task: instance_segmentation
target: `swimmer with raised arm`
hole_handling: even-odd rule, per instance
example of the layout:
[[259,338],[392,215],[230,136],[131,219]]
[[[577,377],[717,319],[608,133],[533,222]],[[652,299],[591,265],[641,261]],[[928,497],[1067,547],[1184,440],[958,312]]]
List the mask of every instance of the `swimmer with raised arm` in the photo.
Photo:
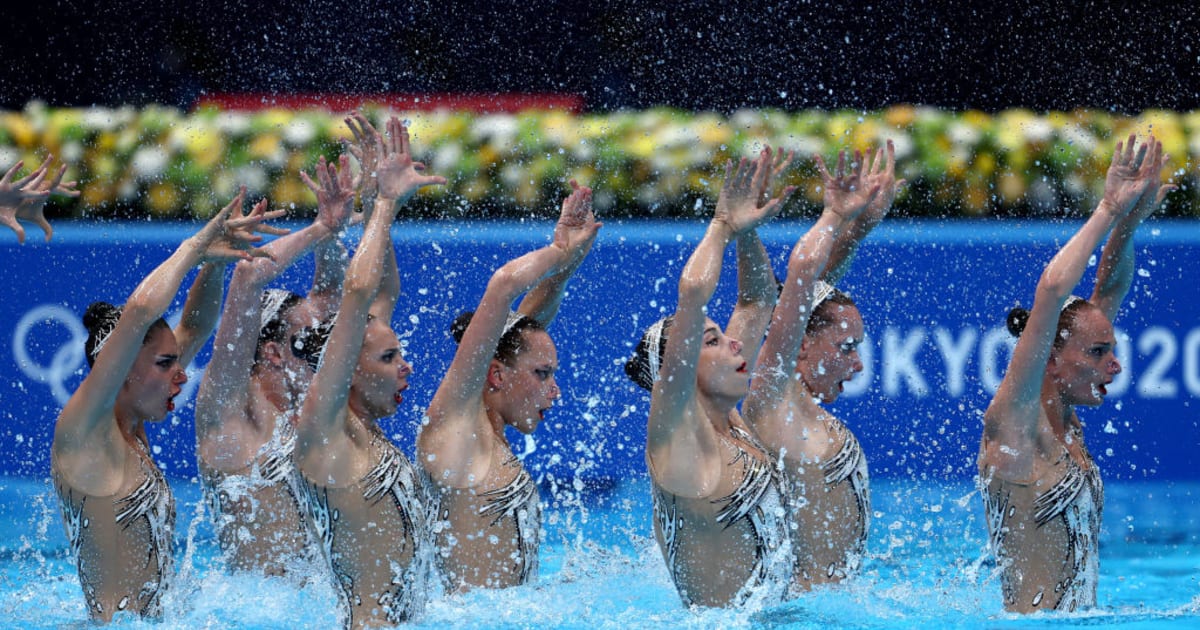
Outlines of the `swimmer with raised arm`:
[[[1108,386],[1120,371],[1112,322],[1133,280],[1133,235],[1140,222],[1151,214],[1172,186],[1160,186],[1161,172],[1167,161],[1160,143],[1152,137],[1136,149],[1134,135],[1125,144],[1118,142],[1106,177],[1103,198],[1086,222],[1050,261],[1039,279],[1031,311],[1015,308],[1008,317],[1008,329],[1018,337],[1009,367],[984,417],[984,428],[978,461],[992,550],[1000,564],[1004,606],[1009,611],[1027,613],[1042,610],[1074,611],[1095,606],[1103,490],[1099,472],[1086,447],[1082,427],[1074,407],[1102,405]],[[1096,287],[1088,301],[1071,295],[1097,246],[1111,230],[1098,267]]]
[[[337,235],[344,229],[353,208],[355,189],[345,155],[337,166],[319,161],[316,172],[319,185],[302,172],[301,176],[318,197],[318,215],[310,226],[276,240],[262,248],[272,257],[240,262],[235,269],[210,362],[198,391],[196,407],[197,457],[201,483],[229,569],[283,576],[300,561],[317,559],[292,483],[296,417],[313,372],[306,362],[297,356],[291,339],[301,330],[328,318],[335,312],[347,263]],[[265,290],[265,286],[308,252],[315,252],[316,270],[311,291],[305,297],[280,289]]]
[[715,607],[777,604],[786,596],[792,573],[792,553],[783,493],[775,463],[737,412],[737,404],[748,392],[751,372],[740,340],[727,335],[704,313],[720,276],[724,252],[730,243],[773,217],[794,189],[788,188],[779,196],[762,203],[763,179],[771,175],[771,159],[765,154],[753,162],[741,161],[734,169],[728,165],[712,222],[680,275],[678,308],[673,316],[655,323],[644,335],[625,370],[638,385],[651,391],[646,457],[653,485],[654,529],[668,569],[684,605]]
[[[440,568],[447,590],[458,591],[473,587],[502,588],[526,584],[537,577],[540,537],[540,496],[536,483],[512,450],[505,433],[506,426],[531,435],[560,394],[554,375],[558,367],[555,345],[546,331],[563,299],[565,285],[590,250],[601,224],[594,220],[590,189],[572,183],[573,192],[564,202],[551,244],[513,259],[494,272],[476,310],[459,316],[453,330],[459,348],[431,403],[418,440],[418,455],[432,498]],[[518,312],[509,312],[514,300],[529,290]]]
[[62,182],[67,168],[65,164],[60,166],[53,176],[49,176],[49,166],[54,157],[50,154],[38,168],[23,178],[14,178],[23,165],[20,160],[10,168],[0,179],[0,224],[13,230],[20,244],[24,244],[25,232],[22,222],[31,222],[39,226],[45,233],[45,241],[50,242],[53,232],[52,226],[44,216],[44,206],[51,194],[61,194],[76,198],[80,193],[75,188],[76,182]]
[[299,493],[339,594],[344,624],[354,628],[393,625],[416,618],[423,610],[426,598],[427,556],[432,553],[419,479],[406,457],[387,437],[377,421],[396,413],[412,369],[404,359],[398,338],[390,324],[400,288],[391,234],[397,210],[422,187],[446,183],[443,177],[422,174],[423,165],[412,160],[407,129],[394,116],[388,123],[386,140],[372,133],[375,146],[373,164],[363,164],[363,172],[374,177],[377,194],[361,240],[347,270],[339,310],[334,318],[293,337],[294,349],[315,370],[300,411],[294,455]]
[[899,185],[894,176],[894,149],[889,141],[885,161],[883,150],[876,150],[873,161],[854,156],[858,166],[848,168],[842,153],[832,176],[819,156],[816,160],[823,180],[824,210],[817,221],[795,245],[788,261],[787,275],[757,366],[749,395],[743,407],[745,417],[772,455],[780,460],[786,481],[796,559],[794,586],[807,591],[812,585],[839,581],[856,571],[865,548],[870,516],[867,460],[853,432],[820,405],[836,402],[846,382],[863,369],[857,349],[864,336],[862,319],[851,297],[831,287],[842,275],[859,242],[884,218]]
[[[245,190],[140,283],[121,309],[101,302],[91,305],[83,318],[88,334],[85,351],[90,370],[57,419],[51,453],[51,475],[60,500],[68,536],[91,619],[105,622],[121,611],[148,618],[161,617],[161,598],[173,578],[174,501],[170,488],[152,457],[143,423],[162,421],[174,408],[174,399],[187,379],[183,371],[215,327],[221,294],[223,266],[228,262],[265,254],[245,247],[259,238],[252,231],[272,231],[259,223],[283,213],[265,213],[261,205],[248,217],[229,218],[242,205]],[[202,265],[184,304],[183,317],[174,332],[162,318],[186,275],[195,265]]]

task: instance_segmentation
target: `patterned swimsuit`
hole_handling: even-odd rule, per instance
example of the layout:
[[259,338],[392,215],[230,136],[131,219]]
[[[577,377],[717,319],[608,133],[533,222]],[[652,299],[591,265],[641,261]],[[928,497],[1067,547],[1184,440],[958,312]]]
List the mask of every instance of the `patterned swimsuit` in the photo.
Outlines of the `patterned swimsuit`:
[[[754,563],[747,580],[734,597],[731,606],[743,606],[753,597],[769,605],[780,602],[785,598],[792,575],[792,550],[783,498],[780,489],[782,480],[771,459],[753,456],[736,441],[721,438],[736,453],[728,465],[741,467],[742,479],[731,494],[714,500],[698,499],[721,507],[714,520],[726,530],[740,523],[749,524],[754,546]],[[655,484],[653,494],[654,515],[668,569],[684,604],[689,607],[695,604],[687,588],[686,572],[679,560],[681,548],[687,544],[685,522],[679,515],[679,504],[696,500],[679,497],[664,490]],[[730,431],[739,441],[758,446],[755,437],[735,425]]]
[[162,614],[162,597],[174,578],[174,533],[175,512],[173,495],[161,471],[144,455],[132,454],[136,458],[141,481],[131,493],[123,497],[89,495],[68,487],[58,474],[54,476],[72,556],[76,559],[79,577],[92,618],[109,618],[117,612],[130,611],[147,618],[160,618]]
[[[296,440],[296,429],[286,417],[277,418],[271,439],[262,445],[252,463],[237,473],[225,473],[200,464],[200,482],[222,549],[233,561],[267,568],[269,573],[282,573],[284,568],[299,558],[308,559],[310,546],[308,531],[296,488],[293,456]],[[256,540],[266,536],[274,536],[273,540]],[[264,526],[268,528],[258,532],[250,531]],[[268,557],[253,557],[256,552]]]
[[[535,580],[538,574],[541,531],[540,495],[537,484],[507,446],[498,444],[493,457],[504,457],[499,469],[517,469],[510,481],[491,490],[477,493],[474,488],[456,489],[439,487],[422,468],[423,477],[430,492],[430,518],[437,539],[439,567],[447,587],[452,590],[462,584],[473,582],[459,572],[474,571],[478,565],[483,565],[482,586],[502,586],[510,583],[506,576],[512,576],[511,584],[522,585]],[[463,509],[474,513],[462,520],[459,530],[479,530],[498,543],[486,546],[494,549],[497,561],[482,563],[478,553],[490,553],[491,549],[481,552],[477,547],[467,551],[466,531],[456,531],[452,522]],[[472,558],[461,557],[473,552],[477,555]],[[512,550],[502,541],[512,541]],[[487,580],[497,580],[493,585]]]
[[[353,618],[381,611],[387,622],[394,625],[413,619],[423,611],[427,595],[428,559],[431,553],[428,528],[422,499],[424,491],[408,459],[383,435],[374,435],[370,447],[376,463],[369,472],[354,484],[339,488],[317,485],[296,472],[299,495],[306,509],[312,528],[340,590],[340,601],[347,624]],[[374,597],[374,601],[364,601],[364,597]]]
[[[1005,567],[1001,578],[1006,603],[1015,604],[1021,575],[1011,567],[1011,559],[1006,544],[1007,535],[1015,527],[1057,527],[1066,533],[1067,546],[1061,552],[1065,557],[1063,570],[1051,586],[1057,599],[1056,610],[1072,611],[1095,606],[1098,574],[1098,548],[1103,500],[1103,486],[1098,469],[1085,452],[1086,469],[1064,450],[1058,465],[1066,467],[1062,478],[1047,490],[1036,494],[1032,506],[1018,507],[1014,500],[1013,492],[1022,486],[995,479],[988,481],[984,493],[990,545],[997,558]],[[1047,594],[1044,586],[1036,592],[1028,604],[1035,608],[1040,607]]]

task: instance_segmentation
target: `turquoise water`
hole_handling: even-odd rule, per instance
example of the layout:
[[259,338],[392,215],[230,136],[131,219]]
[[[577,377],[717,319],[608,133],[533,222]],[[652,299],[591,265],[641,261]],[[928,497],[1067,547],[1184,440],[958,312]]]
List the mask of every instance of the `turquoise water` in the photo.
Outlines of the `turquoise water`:
[[[610,488],[543,487],[546,533],[541,578],[536,585],[503,591],[481,591],[433,600],[417,627],[572,627],[576,628],[725,627],[948,627],[1024,628],[1069,625],[1096,627],[1200,627],[1200,483],[1108,483],[1106,493],[1098,609],[1085,613],[1040,615],[1023,618],[1003,614],[995,566],[987,559],[981,500],[970,483],[911,483],[895,480],[874,480],[872,535],[863,573],[852,583],[820,590],[776,608],[752,611],[689,611],[682,609],[651,536],[648,481],[643,475]],[[166,599],[167,616],[161,624],[123,619],[119,627],[190,628],[337,628],[333,590],[319,578],[301,586],[284,580],[225,575],[214,563],[216,542],[200,508],[198,485],[174,480],[178,514],[177,586]],[[0,477],[0,627],[49,628],[87,625],[83,599],[62,528],[57,503],[46,480]]]

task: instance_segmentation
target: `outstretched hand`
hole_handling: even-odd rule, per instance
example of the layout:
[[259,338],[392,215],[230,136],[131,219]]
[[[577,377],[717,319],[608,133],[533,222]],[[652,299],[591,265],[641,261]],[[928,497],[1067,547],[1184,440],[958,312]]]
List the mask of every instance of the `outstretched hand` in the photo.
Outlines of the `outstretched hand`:
[[36,224],[44,231],[46,242],[51,240],[53,229],[44,215],[44,206],[51,194],[62,194],[76,198],[80,194],[74,181],[62,182],[67,168],[65,164],[60,166],[52,178],[46,179],[53,156],[49,155],[38,168],[25,177],[14,180],[15,175],[24,164],[20,161],[7,171],[0,180],[0,224],[9,227],[17,236],[19,243],[24,244],[25,232],[21,222],[26,221]]
[[267,200],[263,199],[255,205],[248,215],[242,211],[246,190],[243,186],[236,197],[208,222],[195,237],[202,262],[232,262],[238,260],[249,260],[256,257],[270,257],[269,252],[251,246],[262,240],[261,234],[283,235],[290,231],[263,224],[264,221],[280,218],[286,214],[284,210],[267,211]]
[[782,209],[783,204],[796,188],[788,187],[776,197],[760,203],[762,192],[766,187],[768,178],[772,176],[772,161],[769,152],[764,151],[757,160],[751,161],[742,158],[735,168],[730,161],[725,164],[725,177],[712,220],[726,223],[735,235],[740,235],[747,231],[752,230],[774,217]]
[[1119,218],[1128,215],[1152,186],[1159,182],[1159,173],[1163,165],[1162,145],[1152,136],[1136,150],[1136,134],[1131,134],[1125,143],[1117,142],[1110,166],[1106,174],[1103,197],[1101,207],[1107,206],[1109,212]]
[[[771,147],[765,146],[759,157],[759,171],[756,180],[758,186],[757,190],[759,207],[765,206],[771,199],[771,193],[774,180],[781,176],[790,166],[794,160],[795,155],[794,151],[785,152],[781,149],[777,150],[773,156]],[[785,190],[784,195],[789,196],[793,190]]]
[[903,179],[897,180],[895,174],[895,153],[893,141],[889,139],[886,143],[886,148],[877,148],[872,159],[865,165],[866,175],[866,184],[868,188],[878,185],[879,191],[868,205],[863,217],[868,224],[872,227],[880,223],[890,210],[898,192],[907,182]]
[[325,226],[334,234],[341,232],[349,222],[352,214],[356,187],[349,166],[349,158],[343,153],[337,163],[328,163],[323,156],[319,158],[316,170],[317,182],[313,181],[306,172],[300,171],[300,177],[317,198],[318,208],[315,222]]
[[424,164],[414,161],[412,157],[409,135],[406,127],[398,118],[393,116],[387,122],[387,138],[377,138],[376,147],[379,157],[376,173],[379,195],[383,198],[393,200],[398,206],[403,204],[422,187],[433,185],[444,185],[447,181],[444,177],[423,174]]
[[1136,206],[1130,214],[1130,218],[1135,224],[1139,224],[1154,213],[1161,205],[1167,195],[1179,187],[1174,183],[1161,184],[1162,172],[1166,167],[1170,159],[1169,154],[1162,153],[1161,148],[1158,152],[1159,158],[1157,164],[1150,162],[1152,156],[1147,158],[1147,163],[1143,169],[1148,180],[1145,186],[1145,191],[1138,201]]
[[364,212],[369,212],[378,193],[377,180],[379,133],[361,112],[356,111],[344,120],[355,139],[355,143],[347,143],[346,148],[359,164],[359,172],[354,181],[354,186],[361,198]]
[[824,192],[823,199],[825,208],[849,220],[856,218],[874,201],[883,186],[883,182],[872,179],[861,154],[856,151],[853,162],[848,164],[846,160],[846,151],[839,151],[837,165],[833,175],[829,172],[823,159],[819,154],[814,156],[822,179]]
[[592,190],[588,187],[580,185],[573,179],[569,182],[573,192],[564,200],[559,219],[555,227],[553,243],[567,253],[569,262],[574,263],[580,261],[586,256],[595,240],[602,223],[596,221],[592,204]]

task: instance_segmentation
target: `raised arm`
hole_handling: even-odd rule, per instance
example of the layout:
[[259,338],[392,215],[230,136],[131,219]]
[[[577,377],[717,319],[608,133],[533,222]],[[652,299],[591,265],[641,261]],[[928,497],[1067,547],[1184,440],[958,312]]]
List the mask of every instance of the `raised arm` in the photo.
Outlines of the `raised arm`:
[[989,462],[1010,478],[1025,478],[1031,474],[1043,378],[1052,348],[1062,307],[1082,277],[1092,253],[1107,233],[1133,210],[1149,185],[1148,170],[1157,171],[1162,146],[1152,138],[1135,151],[1135,137],[1131,135],[1126,145],[1118,142],[1106,178],[1104,195],[1098,206],[1080,229],[1048,263],[1039,280],[1027,321],[1019,337],[1008,368],[995,396],[985,415],[985,445],[992,458]]
[[247,248],[249,244],[260,239],[252,233],[259,229],[262,220],[276,218],[279,213],[266,213],[255,216],[230,218],[235,207],[240,207],[241,192],[231,204],[223,209],[195,235],[184,241],[176,251],[145,278],[132,293],[123,308],[116,326],[103,343],[96,356],[94,365],[62,411],[56,426],[55,448],[58,453],[93,446],[114,445],[96,437],[114,428],[104,424],[129,371],[141,348],[143,339],[150,327],[168,308],[188,271],[197,264],[209,262],[224,262],[264,255],[261,251]]
[[830,174],[820,156],[816,156],[824,191],[824,211],[811,228],[798,240],[789,257],[787,276],[771,321],[771,325],[756,367],[751,392],[745,404],[747,418],[752,421],[765,407],[781,403],[785,385],[794,377],[797,359],[811,313],[816,283],[822,276],[831,260],[832,253],[843,232],[850,228],[881,193],[883,182],[871,181],[872,168],[858,159],[856,167],[847,165],[842,151],[834,174]]
[[[769,257],[756,230],[748,230],[735,238],[738,280],[738,299],[726,328],[726,335],[743,342],[742,356],[750,366],[755,364],[762,341],[778,297],[778,286]],[[794,153],[780,150],[772,154],[771,147],[765,147],[757,160],[757,169],[753,184],[760,207],[772,201],[773,181],[789,167],[794,158]],[[786,187],[780,195],[781,207],[794,191],[794,187]]]
[[[654,383],[648,425],[647,448],[660,476],[683,479],[690,475],[674,473],[663,467],[694,466],[693,449],[703,447],[705,436],[712,438],[712,426],[692,413],[696,394],[697,366],[705,333],[706,316],[705,309],[715,290],[721,271],[725,249],[731,241],[773,217],[781,208],[783,195],[760,206],[756,199],[755,178],[760,163],[743,160],[734,168],[726,164],[726,174],[713,218],[704,236],[681,273],[678,306],[668,333],[658,380]],[[669,449],[671,455],[658,462],[655,455]]]
[[570,262],[569,252],[579,247],[580,241],[594,237],[594,231],[587,227],[559,223],[556,227],[553,243],[525,254],[505,264],[493,274],[475,311],[459,343],[454,357],[428,409],[428,421],[417,438],[422,464],[439,483],[457,487],[468,487],[479,480],[472,472],[486,464],[491,452],[493,433],[483,406],[483,393],[492,359],[504,329],[514,300],[547,276],[561,272]]
[[877,149],[874,155],[873,163],[866,167],[865,185],[870,186],[879,185],[879,191],[871,201],[864,212],[839,234],[823,278],[830,284],[836,285],[845,275],[852,263],[859,246],[866,237],[884,218],[891,208],[896,195],[906,182],[895,178],[895,162],[893,141],[887,140],[885,154],[882,149]]
[[[299,259],[314,249],[318,250],[317,272],[313,286],[334,281],[330,272],[322,272],[321,253],[342,251],[336,236],[346,224],[354,189],[343,187],[349,180],[339,178],[339,169],[321,158],[316,169],[318,185],[303,172],[301,176],[317,196],[318,208],[317,217],[311,225],[273,241],[262,248],[270,256],[239,262],[236,266],[218,331],[214,342],[213,355],[198,391],[195,417],[198,432],[202,435],[218,430],[221,422],[227,418],[242,418],[262,322],[261,295],[265,287]],[[265,211],[267,200],[262,200],[254,210]],[[337,272],[337,289],[340,293],[342,272]],[[336,304],[327,312],[318,308],[322,318],[336,308]],[[340,163],[343,172],[347,164],[344,158]]]
[[547,328],[554,319],[564,298],[567,283],[577,270],[590,251],[598,231],[602,224],[596,221],[591,203],[592,191],[587,187],[580,187],[575,180],[570,180],[572,192],[563,202],[559,222],[566,230],[583,230],[582,238],[576,239],[570,243],[571,249],[567,252],[568,261],[564,268],[544,279],[524,296],[517,311],[536,320]]
[[[364,208],[368,208],[379,193],[376,178],[371,174],[376,171],[380,153],[376,149],[379,145],[379,133],[360,112],[355,112],[344,120],[355,138],[355,143],[347,146],[349,150],[359,163],[360,173],[355,183],[363,202]],[[370,310],[372,314],[386,321],[390,321],[399,298],[400,284],[397,262],[394,255],[385,257],[381,284]],[[425,167],[419,163],[414,163],[419,170]]]
[[[1159,150],[1159,160],[1156,168],[1145,169],[1144,175],[1151,179],[1146,185],[1146,190],[1134,210],[1117,222],[1104,246],[1097,271],[1097,278],[1090,302],[1101,310],[1111,322],[1115,320],[1118,311],[1132,284],[1134,273],[1134,234],[1138,226],[1158,209],[1166,195],[1177,187],[1172,184],[1161,184],[1161,173],[1170,158]],[[1147,161],[1154,159],[1152,154],[1147,157]],[[1156,142],[1152,137],[1151,142]]]
[[309,452],[342,431],[341,412],[347,405],[351,380],[361,350],[372,303],[380,289],[385,258],[392,255],[391,229],[397,209],[423,186],[445,184],[445,178],[420,174],[422,166],[412,160],[407,129],[394,116],[388,123],[388,139],[378,145],[380,157],[376,171],[379,193],[360,242],[347,270],[340,307],[325,347],[322,360],[306,396],[299,426],[298,453]]
[[47,242],[52,238],[53,229],[44,216],[44,205],[51,194],[62,194],[76,198],[80,193],[75,188],[76,182],[62,182],[67,166],[62,164],[54,175],[48,178],[50,164],[54,156],[49,155],[41,165],[27,176],[18,179],[14,176],[24,164],[20,160],[0,178],[0,224],[8,227],[14,231],[20,244],[24,244],[25,234],[21,221],[32,222],[42,228]]

